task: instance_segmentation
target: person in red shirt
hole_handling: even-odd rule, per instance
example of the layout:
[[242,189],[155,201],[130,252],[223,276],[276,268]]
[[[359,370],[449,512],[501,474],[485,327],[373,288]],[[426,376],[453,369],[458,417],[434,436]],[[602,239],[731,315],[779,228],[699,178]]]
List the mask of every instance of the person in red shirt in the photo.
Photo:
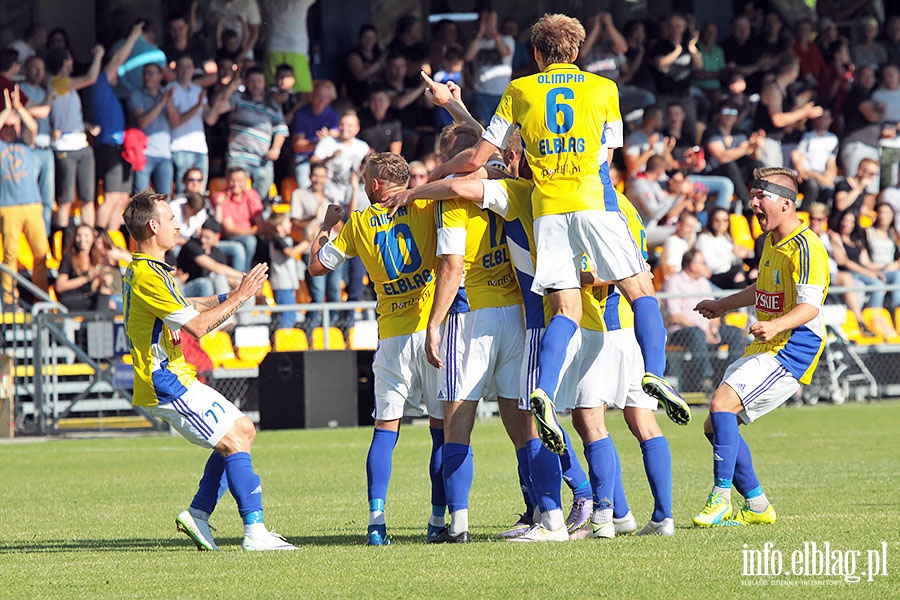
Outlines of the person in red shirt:
[[263,206],[259,194],[248,186],[248,174],[242,167],[230,167],[227,172],[228,188],[213,195],[212,201],[215,211],[215,218],[222,224],[222,239],[219,243],[219,248],[230,258],[233,268],[243,272],[249,272],[257,247],[257,232],[266,227],[263,217]]

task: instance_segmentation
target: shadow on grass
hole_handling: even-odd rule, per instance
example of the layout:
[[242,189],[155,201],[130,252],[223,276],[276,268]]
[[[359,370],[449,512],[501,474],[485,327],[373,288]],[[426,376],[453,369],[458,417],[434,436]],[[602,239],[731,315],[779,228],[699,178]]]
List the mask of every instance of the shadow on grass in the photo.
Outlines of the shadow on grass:
[[93,552],[120,552],[124,551],[171,550],[187,547],[193,548],[193,544],[189,540],[176,538],[156,539],[87,539],[65,540],[25,540],[10,542],[0,542],[0,555],[9,554],[43,552],[47,553],[88,551]]

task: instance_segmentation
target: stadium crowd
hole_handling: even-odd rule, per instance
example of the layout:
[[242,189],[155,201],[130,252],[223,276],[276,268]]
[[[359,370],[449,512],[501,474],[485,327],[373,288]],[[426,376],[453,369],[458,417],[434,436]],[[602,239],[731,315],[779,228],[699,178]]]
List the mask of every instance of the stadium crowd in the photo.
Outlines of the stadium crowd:
[[[116,29],[126,35],[106,49],[96,45],[89,56],[74,56],[65,28],[48,31],[36,22],[0,53],[0,86],[5,90],[0,197],[5,265],[16,270],[22,233],[36,258],[51,254],[51,270],[38,258],[29,276],[71,308],[116,308],[113,262],[104,257],[122,241],[122,211],[130,195],[148,187],[170,194],[183,239],[168,257],[186,291],[228,291],[257,262],[273,264],[273,299],[278,303],[372,299],[365,270],[357,258],[321,279],[305,277],[309,249],[329,203],[341,204],[347,215],[368,205],[359,174],[361,161],[371,152],[398,152],[411,162],[411,186],[423,183],[437,163],[436,140],[451,116],[428,102],[419,71],[430,73],[436,82],[459,84],[474,116],[486,126],[511,78],[537,71],[527,41],[526,23],[491,11],[481,12],[476,22],[441,20],[428,27],[422,18],[406,15],[398,20],[391,40],[381,40],[375,26],[362,26],[355,46],[346,49],[342,80],[312,80],[307,59],[290,36],[305,37],[306,1],[276,18],[264,19],[256,0],[240,3],[215,2],[201,19],[195,2],[187,13],[167,15],[161,38],[140,19]],[[610,172],[644,219],[658,283],[679,270],[686,251],[699,250],[714,286],[737,289],[756,276],[755,224],[746,194],[753,169],[761,165],[793,167],[801,178],[802,210],[831,253],[834,282],[847,286],[900,282],[900,225],[894,215],[900,208],[900,15],[886,18],[878,2],[860,3],[857,11],[820,3],[820,14],[797,19],[761,2],[745,2],[732,18],[728,32],[683,14],[617,24],[608,12],[585,20],[588,36],[577,59],[580,67],[618,82],[627,130],[624,148],[617,152]],[[896,308],[895,294],[876,292],[842,297],[868,333],[863,307]],[[280,327],[317,327],[321,317],[313,313],[300,323],[294,314],[280,320]],[[14,307],[19,297],[11,278],[3,276],[3,305]]]

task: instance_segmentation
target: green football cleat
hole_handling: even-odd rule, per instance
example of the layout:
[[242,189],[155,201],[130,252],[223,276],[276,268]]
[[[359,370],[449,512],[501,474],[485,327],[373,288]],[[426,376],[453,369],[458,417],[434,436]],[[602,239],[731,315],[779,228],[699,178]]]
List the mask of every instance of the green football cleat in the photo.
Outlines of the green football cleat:
[[694,525],[700,527],[712,527],[719,526],[731,516],[732,512],[732,508],[730,502],[721,493],[715,492],[710,494],[706,503],[702,510],[693,518]]
[[692,415],[690,407],[686,402],[669,384],[666,380],[651,373],[647,372],[642,379],[642,387],[643,391],[660,402],[663,406],[668,417],[675,423],[679,425],[686,425],[691,421]]
[[536,388],[530,396],[530,405],[536,424],[540,440],[547,449],[554,453],[559,455],[563,454],[566,448],[563,432],[556,416],[555,405],[543,390]]
[[775,524],[776,520],[776,512],[771,504],[762,512],[753,511],[745,504],[731,519],[724,522],[720,525],[727,526],[739,526],[761,524],[768,525]]

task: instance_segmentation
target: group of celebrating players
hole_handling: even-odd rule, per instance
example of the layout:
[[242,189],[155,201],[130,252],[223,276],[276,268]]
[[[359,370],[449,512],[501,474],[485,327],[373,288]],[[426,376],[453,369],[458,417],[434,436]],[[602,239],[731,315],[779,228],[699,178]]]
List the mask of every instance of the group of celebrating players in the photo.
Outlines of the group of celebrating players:
[[[546,14],[531,29],[538,74],[512,81],[486,131],[468,115],[454,88],[426,79],[429,96],[458,119],[441,133],[440,152],[445,160],[427,185],[408,191],[409,168],[402,157],[387,152],[369,157],[362,171],[370,208],[350,215],[336,237],[331,229],[346,217],[339,206],[330,206],[310,254],[309,273],[322,276],[348,258],[360,256],[374,284],[378,302],[379,346],[375,356],[375,428],[366,463],[370,517],[366,540],[369,545],[390,545],[385,520],[385,503],[401,418],[428,414],[433,442],[430,463],[432,513],[426,531],[427,543],[469,543],[468,500],[475,470],[470,439],[479,400],[497,398],[503,423],[515,447],[525,509],[519,521],[502,535],[515,542],[554,541],[630,534],[673,535],[671,451],[654,415],[659,402],[674,423],[688,425],[692,410],[664,378],[666,333],[648,266],[643,225],[629,201],[612,186],[607,172],[612,151],[624,141],[618,91],[613,81],[581,71],[573,64],[586,33],[576,18]],[[713,396],[704,429],[713,446],[715,483],[704,507],[693,519],[697,526],[773,524],[776,516],[754,473],[750,451],[737,429],[786,402],[810,378],[825,344],[820,312],[828,286],[827,256],[818,237],[801,224],[794,210],[798,182],[790,169],[759,169],[751,191],[752,206],[767,237],[757,284],[724,299],[702,301],[696,309],[710,319],[744,306],[756,306],[757,320],[749,329],[755,339],[742,358],[730,366]],[[255,267],[236,291],[215,298],[181,298],[159,253],[170,242],[164,196],[141,194],[126,208],[126,222],[139,247],[126,278],[126,327],[135,352],[136,400],[197,444],[214,449],[190,508],[175,521],[200,549],[216,549],[208,522],[224,471],[245,525],[244,549],[290,549],[294,546],[262,526],[261,488],[249,457],[253,426],[230,403],[182,369],[177,330],[198,336],[214,329],[262,286],[266,265]],[[617,452],[603,421],[608,404],[622,409],[630,431],[639,441],[655,506],[648,522],[640,531],[625,498]],[[586,474],[555,414],[568,409],[584,447]],[[570,513],[564,518],[560,488],[565,480],[575,496]],[[744,507],[733,513],[730,497],[732,486],[746,499]]]

